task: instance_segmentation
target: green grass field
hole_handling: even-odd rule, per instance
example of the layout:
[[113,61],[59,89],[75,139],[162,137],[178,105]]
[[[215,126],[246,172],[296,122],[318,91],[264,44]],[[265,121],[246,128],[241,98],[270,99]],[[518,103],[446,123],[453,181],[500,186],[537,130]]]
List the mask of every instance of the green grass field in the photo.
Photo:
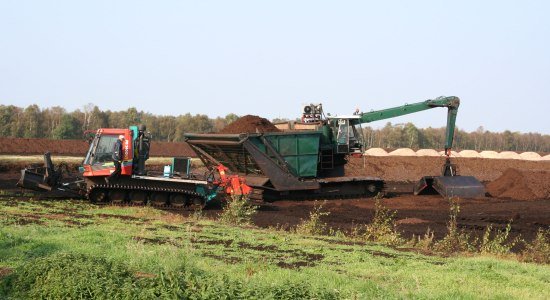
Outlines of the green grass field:
[[197,215],[185,218],[180,215],[147,207],[126,207],[96,206],[80,201],[26,201],[5,197],[0,200],[0,298],[59,298],[150,299],[154,298],[229,299],[247,298],[262,299],[368,299],[372,298],[505,299],[550,299],[550,266],[527,263],[487,256],[457,257],[428,256],[404,249],[395,249],[375,244],[365,244],[345,238],[301,235],[277,230],[224,225]]

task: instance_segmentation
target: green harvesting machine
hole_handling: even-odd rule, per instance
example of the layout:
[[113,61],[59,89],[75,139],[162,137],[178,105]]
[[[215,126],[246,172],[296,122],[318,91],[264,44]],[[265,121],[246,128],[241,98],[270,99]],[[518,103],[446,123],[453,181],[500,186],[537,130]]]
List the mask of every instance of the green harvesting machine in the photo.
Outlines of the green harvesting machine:
[[457,196],[471,198],[485,195],[484,186],[473,176],[459,176],[456,171],[456,166],[449,161],[453,141],[456,118],[460,101],[458,97],[439,97],[439,98],[382,110],[339,116],[325,116],[320,105],[309,105],[304,107],[301,123],[292,130],[280,132],[264,132],[232,134],[185,134],[186,141],[195,151],[207,168],[214,168],[223,163],[231,172],[244,177],[248,185],[254,188],[253,197],[266,200],[289,199],[314,199],[364,197],[372,197],[383,191],[385,182],[381,178],[365,176],[346,176],[344,168],[349,156],[362,156],[364,151],[360,124],[401,116],[443,106],[448,108],[445,149],[446,161],[443,167],[441,176],[425,176],[415,185],[414,194],[436,192],[445,197]]

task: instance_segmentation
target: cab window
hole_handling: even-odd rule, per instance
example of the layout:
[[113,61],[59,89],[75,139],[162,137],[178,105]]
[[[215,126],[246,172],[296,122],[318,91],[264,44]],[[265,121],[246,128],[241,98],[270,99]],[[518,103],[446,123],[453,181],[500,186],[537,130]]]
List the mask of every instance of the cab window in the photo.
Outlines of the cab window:
[[94,164],[111,162],[113,161],[112,157],[114,145],[119,137],[116,135],[102,135],[99,139],[96,149],[93,161]]

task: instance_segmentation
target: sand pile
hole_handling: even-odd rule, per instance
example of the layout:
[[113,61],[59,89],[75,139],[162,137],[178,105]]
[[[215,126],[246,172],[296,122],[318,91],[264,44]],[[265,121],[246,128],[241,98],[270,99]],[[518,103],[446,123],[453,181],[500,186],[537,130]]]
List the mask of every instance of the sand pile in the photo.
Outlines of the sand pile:
[[548,161],[550,161],[550,154],[548,155],[547,155],[541,158],[541,160]]
[[218,133],[227,134],[252,133],[261,132],[259,133],[270,132],[277,132],[281,131],[267,119],[252,115],[247,115],[242,117],[231,123],[221,130]]
[[511,151],[503,151],[499,153],[499,158],[504,159],[521,159],[521,157],[518,153]]
[[538,153],[532,152],[524,152],[520,154],[521,159],[528,160],[533,160],[537,161],[541,159],[541,157]]
[[500,158],[500,156],[497,152],[493,151],[483,151],[479,153],[482,158],[491,158],[495,159],[496,158]]
[[388,154],[384,149],[380,148],[371,148],[366,151],[365,150],[365,155],[372,156],[388,156]]
[[417,156],[440,156],[438,152],[436,150],[432,149],[419,149],[421,150],[417,150],[416,153]]
[[487,191],[492,197],[509,198],[523,200],[550,199],[550,172],[544,171],[537,171],[510,169],[507,169],[501,176],[487,185]]
[[416,152],[409,148],[399,148],[389,153],[389,156],[416,156]]
[[477,151],[473,150],[463,150],[459,152],[459,153],[461,157],[472,158],[478,158],[482,157],[480,155]]

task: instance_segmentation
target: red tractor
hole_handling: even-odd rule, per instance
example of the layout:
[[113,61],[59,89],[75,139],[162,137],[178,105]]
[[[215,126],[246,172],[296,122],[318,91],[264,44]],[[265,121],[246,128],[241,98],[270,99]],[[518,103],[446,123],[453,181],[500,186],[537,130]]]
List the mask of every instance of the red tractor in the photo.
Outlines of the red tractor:
[[[90,146],[80,170],[81,178],[64,182],[62,174],[66,167],[60,166],[54,167],[49,153],[45,153],[45,162],[44,167],[33,167],[22,170],[22,175],[17,185],[24,188],[44,191],[59,190],[71,192],[81,195],[96,203],[110,202],[119,203],[128,202],[133,204],[142,205],[149,203],[154,206],[188,207],[193,206],[204,206],[221,193],[225,195],[250,195],[251,189],[240,176],[226,174],[227,168],[221,165],[216,167],[201,175],[190,173],[191,162],[189,158],[173,158],[171,165],[165,167],[164,172],[147,171],[145,163],[149,157],[150,137],[144,125],[131,127],[127,129],[98,129],[90,142]],[[121,135],[122,146],[121,165],[120,175],[110,180],[106,180],[115,170],[115,164],[113,160],[114,145]]]

